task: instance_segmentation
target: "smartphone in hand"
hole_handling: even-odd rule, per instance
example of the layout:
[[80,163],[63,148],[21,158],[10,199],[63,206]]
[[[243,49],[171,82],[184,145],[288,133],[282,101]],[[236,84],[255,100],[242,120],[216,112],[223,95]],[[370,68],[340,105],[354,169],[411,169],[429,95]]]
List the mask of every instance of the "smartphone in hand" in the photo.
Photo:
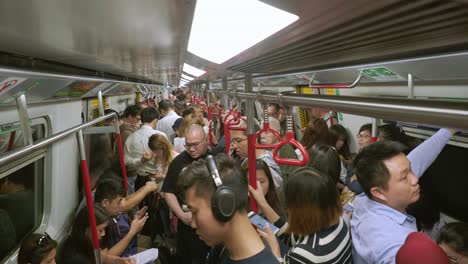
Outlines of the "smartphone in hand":
[[266,232],[266,228],[267,224],[271,227],[270,228],[275,235],[279,230],[279,228],[274,225],[264,218],[252,211],[248,213],[248,215],[249,219],[252,224],[253,225],[257,228],[261,229],[262,231]]

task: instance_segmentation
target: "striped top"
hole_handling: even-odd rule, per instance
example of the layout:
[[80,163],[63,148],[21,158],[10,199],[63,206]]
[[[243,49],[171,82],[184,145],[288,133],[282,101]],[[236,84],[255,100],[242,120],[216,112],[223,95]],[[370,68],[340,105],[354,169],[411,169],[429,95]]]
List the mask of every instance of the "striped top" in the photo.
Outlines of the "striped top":
[[339,224],[314,234],[300,237],[294,242],[294,235],[291,236],[291,240],[293,247],[289,250],[284,259],[286,263],[293,264],[299,263],[303,264],[322,263],[327,263],[344,264],[353,263],[352,256],[352,251],[350,231],[343,218],[340,218]]

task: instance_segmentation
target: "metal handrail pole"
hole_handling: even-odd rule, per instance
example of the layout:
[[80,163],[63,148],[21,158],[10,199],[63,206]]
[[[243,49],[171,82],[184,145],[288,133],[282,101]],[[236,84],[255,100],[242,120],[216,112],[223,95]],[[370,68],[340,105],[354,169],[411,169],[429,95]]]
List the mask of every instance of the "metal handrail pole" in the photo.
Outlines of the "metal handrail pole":
[[80,124],[76,126],[55,134],[43,139],[37,141],[33,144],[19,148],[7,153],[0,155],[0,167],[6,164],[23,157],[35,151],[46,147],[56,141],[75,133],[84,128],[88,127],[112,117],[117,115],[114,113],[107,114],[109,115],[102,116],[83,124]]
[[[415,99],[401,98],[379,97],[345,96],[323,95],[311,95],[287,93],[283,93],[283,102],[290,105],[306,107],[318,107],[351,114],[417,123],[422,124],[432,124],[447,127],[464,128],[468,128],[468,102],[463,102]],[[244,99],[253,99],[257,98],[257,93],[252,93],[238,92],[237,97]],[[273,95],[263,94],[262,99],[267,102],[277,102],[277,96]],[[229,96],[234,96],[234,92],[228,92]]]
[[101,264],[102,260],[100,256],[100,246],[95,215],[94,208],[94,203],[91,190],[91,185],[88,164],[86,158],[85,150],[83,140],[83,135],[81,129],[76,132],[76,134],[80,156],[81,164],[81,169],[83,180],[83,186],[85,194],[88,214],[89,225],[92,235],[92,242],[95,255],[96,264]]

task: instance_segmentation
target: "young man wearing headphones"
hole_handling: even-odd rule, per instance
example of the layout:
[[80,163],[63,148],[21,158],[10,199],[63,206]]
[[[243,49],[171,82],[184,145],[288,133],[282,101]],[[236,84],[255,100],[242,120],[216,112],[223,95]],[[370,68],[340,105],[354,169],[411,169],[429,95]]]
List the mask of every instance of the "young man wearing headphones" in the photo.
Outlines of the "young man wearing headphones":
[[237,163],[221,153],[214,159],[210,154],[205,160],[201,159],[194,162],[183,170],[178,181],[178,186],[184,194],[185,201],[192,213],[191,227],[195,229],[198,236],[209,246],[224,245],[220,263],[226,264],[233,263],[242,264],[253,263],[257,264],[268,263],[279,263],[268,247],[266,247],[252,225],[247,215],[248,197],[248,184],[247,179]]

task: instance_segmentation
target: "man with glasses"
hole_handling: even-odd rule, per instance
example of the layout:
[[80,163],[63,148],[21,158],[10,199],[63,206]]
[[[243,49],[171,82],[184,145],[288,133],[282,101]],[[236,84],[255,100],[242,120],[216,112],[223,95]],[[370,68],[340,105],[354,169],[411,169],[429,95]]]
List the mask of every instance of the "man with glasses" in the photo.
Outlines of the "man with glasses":
[[178,217],[177,234],[176,233],[178,254],[181,256],[181,263],[204,263],[208,251],[208,247],[204,242],[199,239],[194,230],[190,226],[192,218],[191,212],[185,212],[182,208],[183,202],[178,194],[176,185],[180,174],[183,169],[199,159],[204,159],[207,155],[211,154],[208,145],[206,134],[202,126],[193,123],[185,132],[185,150],[174,159],[169,166],[162,189],[165,199],[171,210]]

